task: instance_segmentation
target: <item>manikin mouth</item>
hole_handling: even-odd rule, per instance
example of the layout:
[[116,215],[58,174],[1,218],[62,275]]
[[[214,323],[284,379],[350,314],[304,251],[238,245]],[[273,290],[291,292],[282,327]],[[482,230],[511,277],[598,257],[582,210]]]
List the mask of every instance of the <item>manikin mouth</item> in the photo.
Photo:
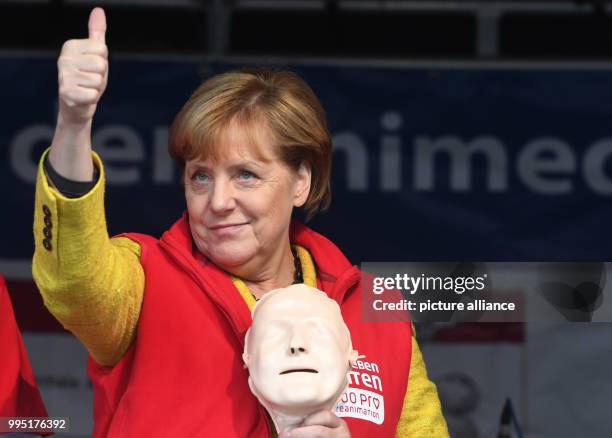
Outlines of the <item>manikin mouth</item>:
[[318,371],[314,369],[308,369],[304,368],[306,369],[293,369],[287,370],[280,372],[280,375],[284,375],[287,374],[300,372],[311,373],[318,373]]

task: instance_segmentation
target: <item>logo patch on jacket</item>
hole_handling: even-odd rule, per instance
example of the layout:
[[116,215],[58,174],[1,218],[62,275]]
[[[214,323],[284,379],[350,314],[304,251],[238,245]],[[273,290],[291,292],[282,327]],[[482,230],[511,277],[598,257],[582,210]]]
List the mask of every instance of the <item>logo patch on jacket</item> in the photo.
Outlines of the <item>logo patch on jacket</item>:
[[352,370],[348,374],[349,387],[343,394],[339,401],[336,405],[334,411],[338,417],[350,417],[357,418],[372,422],[376,424],[382,424],[384,420],[384,407],[383,386],[378,365],[374,362],[367,361],[361,359],[357,360]]

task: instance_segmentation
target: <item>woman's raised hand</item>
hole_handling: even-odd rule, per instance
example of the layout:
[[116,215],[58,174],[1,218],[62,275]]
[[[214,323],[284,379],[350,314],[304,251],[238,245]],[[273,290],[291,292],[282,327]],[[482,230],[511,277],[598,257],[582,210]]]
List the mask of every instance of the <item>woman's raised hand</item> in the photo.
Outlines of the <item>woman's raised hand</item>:
[[79,181],[91,180],[93,169],[90,153],[91,149],[91,124],[98,103],[106,88],[108,75],[108,50],[105,42],[106,20],[104,10],[98,7],[91,11],[88,24],[88,38],[67,40],[64,44],[57,63],[58,68],[59,110],[56,129],[49,157],[54,168],[64,177]]
[[94,8],[91,13],[89,19],[89,37],[85,39],[74,39],[66,41],[63,46],[58,61],[58,77],[60,114],[64,123],[82,125],[90,122],[93,117],[98,102],[106,88],[108,71],[108,50],[105,43],[106,21],[104,10],[100,8]]

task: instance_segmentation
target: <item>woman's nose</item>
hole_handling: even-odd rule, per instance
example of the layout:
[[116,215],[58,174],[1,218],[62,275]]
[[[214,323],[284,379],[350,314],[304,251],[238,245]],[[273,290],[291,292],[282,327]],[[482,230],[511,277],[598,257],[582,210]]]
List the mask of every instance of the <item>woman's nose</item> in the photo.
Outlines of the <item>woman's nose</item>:
[[210,201],[210,206],[212,211],[217,214],[222,214],[232,210],[235,206],[235,202],[233,190],[230,182],[218,179],[214,182],[212,195]]

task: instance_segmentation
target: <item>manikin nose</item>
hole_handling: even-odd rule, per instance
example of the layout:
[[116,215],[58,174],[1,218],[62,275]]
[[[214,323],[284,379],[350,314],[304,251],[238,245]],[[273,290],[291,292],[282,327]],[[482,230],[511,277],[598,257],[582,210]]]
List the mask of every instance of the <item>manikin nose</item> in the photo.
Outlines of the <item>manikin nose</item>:
[[307,353],[309,350],[306,340],[301,331],[298,330],[293,332],[289,345],[289,354],[293,356],[300,354]]

